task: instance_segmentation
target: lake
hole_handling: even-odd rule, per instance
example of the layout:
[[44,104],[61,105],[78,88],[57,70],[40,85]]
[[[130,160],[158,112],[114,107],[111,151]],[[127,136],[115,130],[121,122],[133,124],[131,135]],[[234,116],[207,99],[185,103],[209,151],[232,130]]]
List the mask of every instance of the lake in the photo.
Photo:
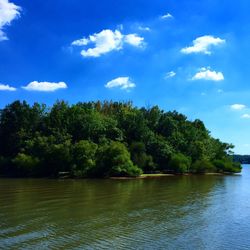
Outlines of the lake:
[[58,180],[36,179],[0,179],[0,249],[7,249],[158,249],[250,249],[250,166],[245,165],[241,175],[229,176],[178,176],[155,179],[121,180]]

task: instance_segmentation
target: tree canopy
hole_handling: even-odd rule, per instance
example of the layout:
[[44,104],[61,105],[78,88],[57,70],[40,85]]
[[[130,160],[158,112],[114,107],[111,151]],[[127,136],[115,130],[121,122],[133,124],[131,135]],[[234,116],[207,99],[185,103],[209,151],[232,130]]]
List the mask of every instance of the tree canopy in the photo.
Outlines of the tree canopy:
[[44,104],[35,103],[31,105],[24,101],[16,101],[3,108],[0,112],[0,174],[6,176],[57,177],[59,172],[68,172],[73,177],[98,177],[121,176],[137,176],[143,173],[151,172],[194,173],[217,172],[241,172],[241,166],[233,161],[231,156],[232,144],[224,143],[212,137],[201,120],[189,121],[186,116],[175,111],[166,113],[157,106],[149,108],[136,108],[129,102],[111,102],[113,101],[79,103],[71,105],[64,101],[57,101],[52,107],[48,107]]

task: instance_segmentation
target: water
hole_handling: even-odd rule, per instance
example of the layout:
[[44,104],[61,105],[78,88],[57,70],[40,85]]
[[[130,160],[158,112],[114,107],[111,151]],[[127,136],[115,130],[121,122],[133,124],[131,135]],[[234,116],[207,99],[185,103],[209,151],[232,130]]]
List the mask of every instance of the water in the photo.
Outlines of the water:
[[7,249],[250,249],[250,166],[245,165],[242,174],[238,176],[186,176],[166,177],[161,179],[129,180],[68,180],[0,179],[0,249]]

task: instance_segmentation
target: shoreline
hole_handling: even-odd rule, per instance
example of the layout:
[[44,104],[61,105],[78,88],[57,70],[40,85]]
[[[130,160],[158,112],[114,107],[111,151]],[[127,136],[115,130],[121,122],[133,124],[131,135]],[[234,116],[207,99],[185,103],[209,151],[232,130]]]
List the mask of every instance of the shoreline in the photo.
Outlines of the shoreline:
[[218,173],[214,172],[216,173],[200,173],[194,174],[196,173],[177,174],[142,174],[141,176],[135,177],[110,177],[106,179],[118,180],[122,180],[137,179],[143,179],[160,178],[168,177],[183,176],[225,176],[229,175],[234,176],[242,175],[239,173]]
[[22,177],[0,176],[0,179],[43,179],[62,180],[89,180],[93,179],[100,180],[109,180],[107,179],[114,180],[127,180],[146,179],[153,179],[170,177],[185,176],[241,176],[241,173],[229,173],[231,172],[225,173],[218,173],[214,172],[216,173],[186,173],[182,174],[174,173],[163,174],[165,173],[153,174],[143,174],[140,176],[131,177],[127,176],[118,176],[99,178],[87,178],[67,177]]

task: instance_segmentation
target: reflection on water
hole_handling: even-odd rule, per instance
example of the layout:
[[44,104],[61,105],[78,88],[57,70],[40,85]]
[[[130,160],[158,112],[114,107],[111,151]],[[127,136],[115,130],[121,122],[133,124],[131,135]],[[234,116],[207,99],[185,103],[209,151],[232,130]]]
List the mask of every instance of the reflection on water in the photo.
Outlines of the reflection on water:
[[178,176],[159,179],[121,180],[41,180],[27,179],[23,180],[11,179],[0,179],[0,248],[6,249],[10,248],[15,249],[21,248],[30,249],[56,249],[60,248],[67,249],[249,249],[250,245],[250,167],[245,166],[241,176]]

